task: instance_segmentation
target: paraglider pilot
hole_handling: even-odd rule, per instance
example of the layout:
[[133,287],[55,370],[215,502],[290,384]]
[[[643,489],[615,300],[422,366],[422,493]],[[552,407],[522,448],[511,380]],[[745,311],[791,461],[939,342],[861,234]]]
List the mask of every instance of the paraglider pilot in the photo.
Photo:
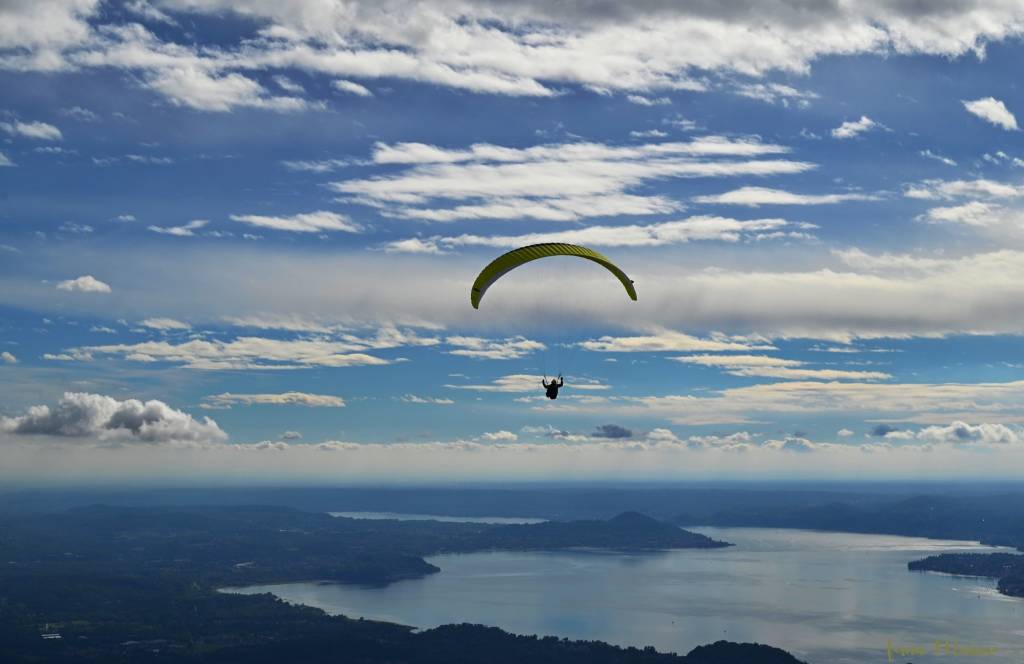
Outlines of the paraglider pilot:
[[549,384],[546,379],[542,379],[542,384],[546,389],[546,395],[548,398],[553,400],[557,398],[559,388],[564,385],[564,381],[560,373],[557,380],[552,379]]

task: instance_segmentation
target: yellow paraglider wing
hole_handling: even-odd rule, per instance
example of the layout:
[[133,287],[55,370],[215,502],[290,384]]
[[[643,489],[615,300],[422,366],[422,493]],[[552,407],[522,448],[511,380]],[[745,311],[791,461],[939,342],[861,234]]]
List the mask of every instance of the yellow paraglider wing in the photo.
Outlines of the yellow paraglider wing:
[[622,284],[632,300],[637,301],[637,294],[633,283],[624,272],[602,254],[582,246],[562,243],[542,243],[528,246],[513,250],[497,258],[484,268],[474,282],[471,292],[471,303],[474,308],[478,309],[482,298],[487,289],[506,273],[530,261],[556,256],[573,256],[583,258],[598,263],[614,274]]

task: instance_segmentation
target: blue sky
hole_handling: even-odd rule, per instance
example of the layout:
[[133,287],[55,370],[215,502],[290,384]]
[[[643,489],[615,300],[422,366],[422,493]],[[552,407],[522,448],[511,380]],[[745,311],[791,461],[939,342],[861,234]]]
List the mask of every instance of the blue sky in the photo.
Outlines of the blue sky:
[[[1024,9],[1017,3],[984,2],[898,8],[881,1],[800,9],[800,3],[617,6],[584,2],[551,8],[545,3],[153,0],[54,0],[0,5],[0,292],[0,454],[7,457],[2,481],[101,481],[145,478],[295,481],[813,476],[1013,476],[1023,468],[1024,152],[1016,117],[1024,108],[1016,70],[1024,52]],[[475,273],[504,250],[542,240],[574,242],[603,251],[635,279],[640,301],[631,303],[609,274],[584,260],[555,259],[508,274],[474,311],[467,298]],[[568,383],[557,403],[544,399],[539,376],[562,371]]]

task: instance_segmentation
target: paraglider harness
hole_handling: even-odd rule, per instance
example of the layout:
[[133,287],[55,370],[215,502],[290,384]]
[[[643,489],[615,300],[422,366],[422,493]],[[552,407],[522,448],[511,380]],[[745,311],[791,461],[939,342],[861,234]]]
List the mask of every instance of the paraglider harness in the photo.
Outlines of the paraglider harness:
[[553,400],[557,398],[558,394],[558,389],[564,385],[564,381],[560,373],[557,381],[553,379],[549,382],[547,382],[546,375],[542,381],[542,385],[546,388],[546,395],[548,398]]

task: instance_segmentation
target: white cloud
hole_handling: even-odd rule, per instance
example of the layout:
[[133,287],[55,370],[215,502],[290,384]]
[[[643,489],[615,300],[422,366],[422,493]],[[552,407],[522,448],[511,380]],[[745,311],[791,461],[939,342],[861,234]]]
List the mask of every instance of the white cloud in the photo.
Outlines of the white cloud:
[[859,371],[828,369],[814,369],[802,368],[806,363],[801,361],[760,355],[697,355],[668,358],[681,363],[694,364],[712,367],[721,367],[729,374],[748,377],[764,377],[801,380],[813,379],[826,380],[884,380],[890,378],[889,374],[873,371]]
[[72,107],[60,109],[61,115],[83,122],[97,122],[100,118],[96,113],[88,109],[78,106],[74,106]]
[[421,404],[446,405],[452,405],[455,403],[452,399],[435,397],[423,397],[412,394],[406,394],[401,397],[401,400],[408,403]]
[[95,230],[92,226],[85,224],[81,224],[73,222],[64,222],[57,229],[63,232],[77,234],[87,234],[91,233]]
[[512,432],[504,430],[493,432],[486,432],[481,435],[480,439],[485,442],[514,442],[518,440],[518,435]]
[[[263,27],[256,36],[247,33],[234,40],[195,43],[165,41],[140,27],[108,24],[97,0],[44,0],[0,5],[0,66],[14,70],[52,71],[91,67],[118,67],[177,104],[221,112],[241,105],[292,111],[303,107],[301,99],[273,96],[239,71],[308,71],[334,77],[368,79],[396,78],[490,94],[554,97],[568,84],[603,92],[624,91],[648,100],[657,90],[703,90],[707,73],[761,78],[774,71],[804,75],[816,59],[832,55],[880,54],[983,55],[986,44],[1024,33],[1024,13],[1017,3],[895,3],[873,0],[858,3],[803,5],[788,3],[656,3],[637,8],[605,3],[539,3],[497,4],[483,0],[425,4],[411,0],[334,2],[268,2],[264,0],[162,0],[157,9],[151,2],[132,1],[151,20],[161,20],[153,10],[180,12],[183,21],[235,13]],[[768,83],[751,94],[789,97],[782,84]]]
[[550,221],[570,221],[592,217],[665,213],[680,210],[683,204],[664,196],[629,191],[655,180],[671,178],[758,176],[799,173],[814,168],[812,163],[762,157],[789,152],[788,148],[751,139],[733,139],[709,136],[690,141],[621,146],[594,143],[555,144],[518,148],[479,143],[464,149],[448,149],[420,143],[377,144],[372,158],[376,164],[408,166],[397,173],[334,182],[328,185],[346,200],[371,206],[392,217],[444,222],[462,219],[504,219],[529,218]]
[[849,437],[855,434],[855,432],[851,430],[846,428],[841,428],[843,429],[838,430],[836,434],[837,436],[845,438],[845,437]]
[[291,160],[281,161],[282,165],[289,170],[299,172],[306,172],[323,173],[332,171],[347,166],[352,165],[354,162],[348,160],[338,159],[329,159],[316,161],[310,160]]
[[282,112],[293,112],[310,108],[310,104],[301,98],[285,96],[270,96],[265,88],[255,81],[238,73],[217,74],[205,69],[206,64],[198,64],[189,57],[179,66],[169,66],[152,71],[144,86],[165,96],[172,104],[210,112],[228,112],[237,107],[250,107]]
[[10,434],[57,437],[90,438],[108,442],[168,443],[173,442],[222,442],[228,437],[213,420],[206,418],[201,421],[158,400],[144,402],[133,399],[120,401],[111,397],[97,394],[67,392],[54,407],[43,405],[32,406],[21,416],[0,418],[0,430]]
[[304,94],[305,90],[302,85],[283,75],[277,75],[273,77],[274,82],[284,91],[294,94]]
[[614,397],[599,404],[565,402],[561,407],[562,412],[599,414],[603,417],[661,417],[679,424],[707,424],[742,423],[780,415],[812,417],[827,413],[860,414],[866,417],[884,417],[891,421],[938,423],[964,417],[985,417],[1007,421],[1024,421],[1024,409],[1020,406],[1024,391],[1024,381],[1000,383],[892,383],[820,381],[785,381],[718,390],[710,394],[659,395],[642,397]]
[[352,233],[359,233],[364,228],[344,215],[327,211],[308,212],[285,217],[254,215],[230,215],[231,220],[258,227],[291,232],[308,233],[318,233],[326,231],[336,231]]
[[162,157],[149,155],[127,154],[123,157],[131,162],[155,165],[169,165],[174,163],[173,159],[169,157]]
[[186,330],[191,330],[191,324],[169,318],[158,318],[148,318],[143,320],[138,323],[144,327],[163,331]]
[[834,138],[841,139],[846,139],[853,138],[861,134],[879,127],[878,123],[863,115],[858,121],[845,121],[838,127],[833,129],[831,133]]
[[644,106],[650,106],[667,105],[671,104],[671,100],[666,97],[661,97],[653,98],[635,94],[633,95],[627,95],[627,101],[634,104]]
[[630,131],[630,136],[636,138],[662,138],[668,136],[668,133],[655,129],[648,130],[640,131],[636,130]]
[[148,226],[148,230],[158,233],[181,237],[191,237],[195,236],[195,231],[201,229],[209,224],[208,220],[197,219],[189,222],[181,226],[169,227],[163,227],[152,225]]
[[1024,444],[1024,431],[1019,427],[1012,428],[1002,424],[983,423],[978,425],[971,425],[961,421],[956,421],[947,426],[932,426],[919,430],[915,436],[918,440],[937,443],[1004,445],[1008,444],[1017,445]]
[[980,198],[1012,198],[1024,196],[1024,186],[1010,184],[984,179],[975,180],[926,180],[916,185],[908,186],[903,193],[908,198],[927,199]]
[[388,242],[383,247],[385,252],[390,253],[423,254],[438,255],[447,253],[437,245],[442,238],[435,238],[423,239],[414,237]]
[[732,91],[736,94],[773,104],[779,103],[788,107],[792,102],[801,107],[807,107],[811,100],[819,98],[819,95],[813,92],[800,90],[787,85],[776,83],[748,83],[737,85]]
[[15,162],[14,162],[1,151],[0,152],[0,167],[12,167],[16,166]]
[[[445,385],[446,388],[486,392],[517,393],[542,392],[541,379],[537,375],[527,374],[510,374],[496,379],[490,383],[485,384]],[[585,390],[589,391],[610,389],[609,385],[597,381],[581,379],[570,379],[565,381],[565,387],[572,390]]]
[[213,409],[228,409],[237,404],[250,405],[298,405],[310,407],[322,407],[339,408],[347,405],[341,397],[292,391],[278,394],[240,394],[227,392],[204,397],[202,407]]
[[805,239],[810,237],[805,231],[815,227],[809,224],[791,222],[776,218],[742,221],[725,217],[695,216],[680,220],[647,225],[609,226],[594,226],[573,230],[510,236],[482,236],[478,235],[438,236],[425,239],[411,238],[387,243],[384,250],[394,253],[422,253],[439,254],[455,248],[476,246],[506,248],[515,248],[532,244],[554,242],[578,244],[595,247],[652,247],[700,241],[738,242],[783,237]]
[[957,162],[952,159],[939,154],[937,154],[928,149],[926,149],[919,152],[921,156],[938,161],[949,166],[956,166]]
[[507,360],[519,359],[535,352],[545,350],[546,346],[542,343],[519,336],[497,340],[466,336],[450,336],[445,339],[446,344],[455,348],[447,353],[454,355],[469,357],[476,359]]
[[156,22],[174,25],[175,21],[167,14],[151,4],[149,0],[128,0],[124,5],[126,10],[140,18]]
[[18,361],[16,357],[11,353],[7,351],[2,351],[4,352],[0,352],[0,359],[3,363],[12,364],[16,364]]
[[703,339],[670,330],[661,330],[651,335],[622,337],[605,336],[595,340],[587,340],[579,343],[580,347],[590,351],[605,352],[718,352],[726,351],[773,350],[774,346],[762,344],[753,346],[744,341],[731,340],[723,338]]
[[84,361],[92,360],[94,356],[105,355],[119,356],[130,361],[149,363],[159,361],[175,363],[190,369],[210,370],[233,369],[250,369],[257,370],[306,368],[317,366],[330,367],[375,366],[391,364],[391,361],[363,351],[397,348],[405,346],[431,346],[440,342],[434,337],[421,337],[413,333],[395,328],[380,328],[373,337],[361,337],[351,334],[341,334],[334,336],[319,336],[291,339],[276,339],[246,336],[227,340],[210,340],[197,337],[177,344],[164,340],[125,344],[89,346],[70,349],[67,354],[69,358]]
[[109,285],[97,279],[90,275],[86,275],[73,279],[58,282],[56,288],[60,290],[75,292],[106,293],[110,293],[112,289]]
[[16,121],[12,123],[0,122],[0,128],[10,134],[38,140],[46,140],[51,141],[62,140],[63,136],[59,128],[44,122],[26,122]]
[[957,206],[931,208],[918,218],[929,223],[957,223],[972,226],[984,227],[1004,225],[1019,228],[1024,227],[1024,210],[1016,209],[994,204],[977,201],[973,201]]
[[346,80],[336,80],[331,83],[335,89],[339,91],[353,94],[364,97],[372,97],[373,93],[369,89],[364,86],[354,82]]
[[1009,111],[1003,102],[992,97],[986,97],[975,100],[962,102],[967,111],[992,124],[1007,130],[1017,130],[1018,126],[1015,116]]
[[848,201],[868,201],[879,200],[878,196],[855,193],[813,195],[807,194],[798,194],[782,190],[761,187],[747,186],[721,194],[697,196],[692,199],[696,202],[705,203],[742,205],[753,207],[769,204],[778,205],[808,205],[833,204]]

